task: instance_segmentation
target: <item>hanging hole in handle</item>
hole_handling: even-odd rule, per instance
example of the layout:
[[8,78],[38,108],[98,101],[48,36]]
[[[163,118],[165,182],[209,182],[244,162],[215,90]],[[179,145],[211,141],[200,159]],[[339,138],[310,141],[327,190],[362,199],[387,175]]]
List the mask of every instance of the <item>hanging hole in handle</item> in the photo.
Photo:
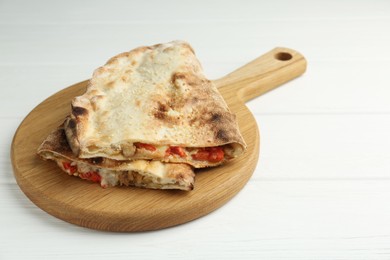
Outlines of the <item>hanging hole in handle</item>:
[[279,52],[277,53],[276,53],[274,57],[278,60],[283,61],[287,61],[291,59],[292,59],[293,56],[290,53],[286,52]]

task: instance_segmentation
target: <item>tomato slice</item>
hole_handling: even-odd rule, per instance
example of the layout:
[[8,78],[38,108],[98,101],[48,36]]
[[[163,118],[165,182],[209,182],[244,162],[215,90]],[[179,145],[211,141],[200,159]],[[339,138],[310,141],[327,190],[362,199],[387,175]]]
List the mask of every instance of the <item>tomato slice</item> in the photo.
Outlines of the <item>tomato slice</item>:
[[211,147],[209,156],[208,161],[213,162],[219,162],[223,160],[224,158],[224,152],[222,148],[218,147]]
[[166,155],[173,155],[175,154],[181,156],[179,157],[184,157],[186,156],[185,152],[183,148],[178,146],[170,146],[166,151]]
[[224,158],[224,152],[222,148],[220,147],[205,147],[207,148],[202,148],[198,150],[198,152],[192,155],[192,158],[196,160],[200,160],[212,162],[219,162],[223,160]]
[[71,174],[75,173],[77,170],[77,166],[75,165],[76,166],[72,166],[70,162],[63,162],[62,164],[65,170],[66,170]]
[[100,183],[101,181],[101,177],[98,173],[93,171],[90,171],[85,173],[81,173],[80,172],[79,177],[83,179],[90,180],[90,181]]
[[192,155],[192,158],[196,160],[207,161],[209,156],[209,152],[203,149],[202,150],[198,150],[198,152],[197,153]]
[[156,147],[150,144],[138,142],[134,143],[134,145],[139,149],[143,148],[144,149],[151,151],[156,151]]

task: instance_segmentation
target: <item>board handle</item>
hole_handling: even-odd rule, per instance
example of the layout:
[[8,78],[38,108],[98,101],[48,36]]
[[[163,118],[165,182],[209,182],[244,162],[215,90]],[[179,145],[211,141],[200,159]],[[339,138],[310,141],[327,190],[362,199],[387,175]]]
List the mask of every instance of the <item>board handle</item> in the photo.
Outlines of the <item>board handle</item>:
[[282,47],[277,47],[236,70],[229,74],[219,79],[214,81],[218,88],[228,88],[223,91],[237,96],[245,102],[261,95],[301,75],[305,72],[307,63],[305,58],[301,54],[294,50]]

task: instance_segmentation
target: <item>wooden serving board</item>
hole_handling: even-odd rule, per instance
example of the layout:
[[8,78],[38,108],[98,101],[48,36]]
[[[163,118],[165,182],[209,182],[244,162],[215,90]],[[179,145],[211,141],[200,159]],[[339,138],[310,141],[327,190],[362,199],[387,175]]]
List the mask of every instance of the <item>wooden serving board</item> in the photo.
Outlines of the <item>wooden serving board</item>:
[[29,113],[16,131],[12,144],[11,155],[14,172],[17,182],[24,193],[39,207],[50,214],[61,219],[74,224],[98,230],[127,232],[136,231],[156,230],[188,222],[205,215],[222,206],[243,188],[251,176],[256,166],[259,155],[259,132],[255,119],[245,105],[246,101],[262,94],[302,74],[306,68],[306,62],[303,56],[293,50],[285,48],[276,48],[215,82],[232,111],[236,114],[241,132],[248,146],[245,154],[225,165],[196,171],[195,189],[189,192],[172,190],[152,190],[129,187],[116,187],[103,189],[99,185],[74,177],[70,176],[63,172],[52,161],[42,161],[36,154],[37,148],[50,132],[57,127],[70,112],[70,102],[73,97],[82,94],[85,90],[87,81],[82,82],[66,88],[46,99]]

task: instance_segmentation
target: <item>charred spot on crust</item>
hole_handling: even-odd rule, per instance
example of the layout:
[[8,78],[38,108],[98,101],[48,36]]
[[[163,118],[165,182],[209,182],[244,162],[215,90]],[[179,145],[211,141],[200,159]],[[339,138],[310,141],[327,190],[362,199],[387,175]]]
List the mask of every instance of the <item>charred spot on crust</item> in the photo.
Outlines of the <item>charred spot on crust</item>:
[[77,128],[76,127],[76,123],[74,119],[70,119],[68,122],[68,126],[73,129]]
[[[201,78],[192,76],[187,80],[187,84],[193,87],[197,87],[203,85],[210,84],[211,82],[211,81],[205,78]],[[203,95],[209,95],[212,93],[207,88],[203,90]]]
[[166,118],[166,116],[164,112],[159,111],[155,111],[153,114],[155,118],[162,120]]
[[218,113],[212,113],[210,120],[211,123],[216,123],[221,121],[221,115]]
[[66,134],[64,130],[61,130],[59,140],[60,140],[60,144],[59,147],[64,147],[69,146],[67,140]]
[[198,118],[194,117],[191,118],[190,117],[188,122],[190,126],[193,126],[193,124],[196,124],[194,123],[198,121]]
[[169,104],[158,102],[158,105],[153,114],[155,118],[160,119],[162,120],[167,119],[168,115],[167,114],[168,110],[173,107],[173,104],[169,103]]
[[49,150],[55,152],[67,155],[71,155],[73,153],[72,152],[67,141],[65,132],[66,131],[62,128],[53,132],[49,135],[41,146],[40,150],[37,152],[40,153],[45,150]]
[[171,81],[173,84],[176,80],[180,79],[183,79],[187,77],[183,74],[181,73],[175,73],[174,74],[173,73],[171,77]]
[[101,157],[95,157],[90,159],[93,164],[99,164],[103,162],[103,158]]
[[77,117],[77,116],[81,116],[86,115],[88,114],[88,110],[82,107],[72,107],[72,114]]
[[219,129],[216,134],[216,138],[225,142],[229,141],[229,139],[228,135],[225,130]]
[[[210,82],[210,81],[204,78],[200,78],[196,75],[188,73],[176,72],[171,75],[171,83],[172,83],[178,87],[182,85],[187,85],[192,87],[195,89],[204,84]],[[193,92],[194,95],[196,93],[201,95],[202,96],[206,95],[207,96],[209,92],[207,89],[202,89],[202,93],[194,91]],[[176,82],[181,81],[185,83]]]
[[158,106],[154,113],[153,114],[155,118],[160,119],[162,120],[166,118],[166,112],[168,111],[168,107],[167,105],[160,102],[158,102]]
[[168,110],[168,105],[164,104],[160,102],[158,104],[158,111],[163,112],[167,112]]

